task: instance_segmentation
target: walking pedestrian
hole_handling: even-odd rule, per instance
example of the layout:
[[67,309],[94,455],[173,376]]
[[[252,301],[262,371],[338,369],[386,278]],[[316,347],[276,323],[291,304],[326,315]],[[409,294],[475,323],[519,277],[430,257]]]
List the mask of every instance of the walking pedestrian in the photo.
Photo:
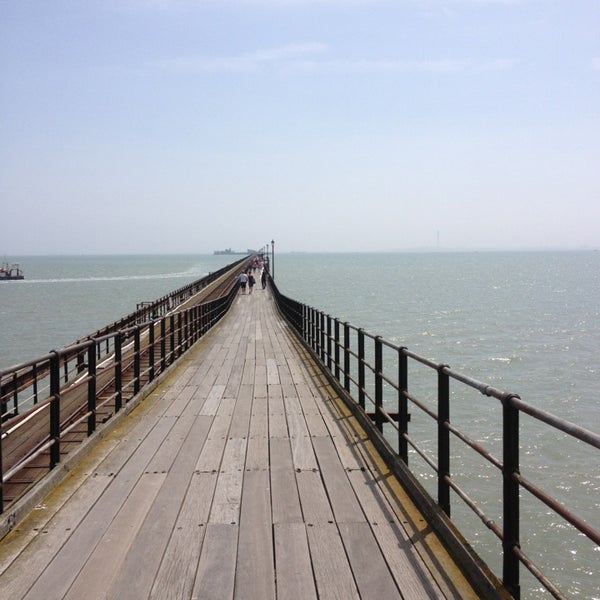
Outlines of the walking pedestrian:
[[246,287],[248,280],[248,275],[244,272],[239,275],[239,281],[241,289],[241,293],[244,294],[246,293]]

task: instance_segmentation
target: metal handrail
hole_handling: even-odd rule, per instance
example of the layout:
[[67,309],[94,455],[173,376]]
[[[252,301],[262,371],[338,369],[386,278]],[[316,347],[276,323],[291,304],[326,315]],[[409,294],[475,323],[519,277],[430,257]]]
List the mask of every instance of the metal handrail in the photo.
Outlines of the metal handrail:
[[[520,564],[528,569],[554,598],[566,598],[558,588],[524,552],[520,542],[520,491],[526,490],[566,522],[570,524],[594,543],[600,545],[600,532],[580,517],[574,514],[549,494],[521,475],[519,456],[519,415],[525,413],[537,421],[595,448],[600,448],[600,435],[525,402],[516,394],[508,393],[458,372],[446,365],[434,361],[347,323],[342,323],[328,315],[282,294],[271,279],[270,284],[280,311],[338,389],[343,398],[368,418],[371,425],[369,432],[372,437],[383,431],[383,423],[397,433],[398,447],[393,449],[388,436],[382,442],[394,457],[408,468],[408,445],[436,472],[438,483],[437,504],[450,519],[450,489],[476,514],[484,525],[495,534],[502,544],[502,582],[513,597],[520,598]],[[450,379],[500,401],[503,413],[502,458],[497,457],[450,422]],[[450,434],[478,454],[502,473],[502,528],[483,512],[450,475]],[[407,407],[409,402],[430,417],[437,426],[438,451],[435,460],[408,435],[409,418]],[[437,411],[408,390],[407,376],[409,359],[434,371],[437,379]],[[398,411],[395,415],[383,406],[382,386],[385,382],[397,396]],[[395,377],[384,371],[381,354],[384,347],[395,353],[396,358],[391,370],[396,373]],[[369,412],[365,405],[367,401],[375,412]],[[366,349],[365,340],[369,342],[371,349]]]

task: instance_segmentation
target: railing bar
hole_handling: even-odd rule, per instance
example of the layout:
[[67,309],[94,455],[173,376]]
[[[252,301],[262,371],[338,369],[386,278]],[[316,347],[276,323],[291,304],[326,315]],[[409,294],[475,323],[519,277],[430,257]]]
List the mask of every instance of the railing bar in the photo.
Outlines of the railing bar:
[[3,473],[2,482],[5,483],[11,479],[14,475],[34,460],[41,454],[57,443],[56,439],[50,439],[44,444],[35,452],[15,465],[4,474]]
[[424,412],[430,416],[433,420],[437,420],[438,416],[436,412],[429,408],[414,396],[410,393],[406,393],[406,398],[410,400],[413,404],[419,408]]
[[519,398],[512,398],[513,405],[520,410],[525,413],[581,441],[600,449],[600,436],[591,431],[567,421],[540,409],[533,407]]
[[475,514],[479,517],[483,524],[501,540],[503,539],[503,532],[496,522],[480,509],[477,505],[451,477],[447,476],[445,479],[447,483],[452,489]]
[[76,426],[80,424],[93,414],[93,411],[88,411],[80,417],[75,421],[68,426],[61,430],[61,437],[62,437],[72,431]]
[[446,427],[450,430],[449,431],[478,453],[489,462],[501,470],[503,466],[501,461],[494,456],[471,438],[459,430],[450,423],[446,423]]
[[566,509],[557,501],[549,496],[534,484],[519,474],[514,474],[513,477],[519,484],[546,505],[557,513],[582,533],[592,540],[595,544],[600,546],[600,532],[578,517]]
[[514,547],[513,552],[518,558],[521,564],[523,564],[529,571],[547,590],[552,596],[558,600],[569,600],[567,596],[564,596],[562,592],[542,573],[537,565],[531,561],[527,555],[518,547]]
[[[40,403],[33,406],[35,407],[30,414],[23,413],[5,422],[10,424],[13,419],[17,419],[22,418],[19,422],[12,426],[7,430],[2,433],[2,439],[4,439],[20,428],[24,424],[39,414],[43,410],[48,407],[53,399],[54,397],[50,396]],[[23,415],[28,415],[24,417]]]

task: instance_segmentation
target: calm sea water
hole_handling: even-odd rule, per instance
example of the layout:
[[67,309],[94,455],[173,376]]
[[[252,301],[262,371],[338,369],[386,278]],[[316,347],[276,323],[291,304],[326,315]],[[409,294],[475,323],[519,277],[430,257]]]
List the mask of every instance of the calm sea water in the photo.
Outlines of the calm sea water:
[[[600,431],[599,373],[600,343],[600,252],[561,252],[491,253],[287,254],[275,255],[274,274],[280,290],[285,294],[432,359],[449,364],[453,369],[507,391],[517,393],[526,401],[590,429]],[[26,281],[0,283],[0,365],[5,367],[65,345],[136,309],[136,303],[155,299],[232,261],[230,256],[196,256],[13,257],[25,271]],[[574,509],[596,528],[600,526],[600,471],[598,455],[579,444],[571,443],[523,418],[522,472]],[[522,542],[528,554],[544,568],[570,598],[600,598],[600,550],[554,519],[552,513],[523,495]],[[500,413],[496,402],[477,393],[459,394],[453,402],[451,420],[500,456]],[[498,495],[500,480],[494,469],[468,456],[453,444],[452,473],[500,524]],[[499,572],[498,542],[489,533],[478,533],[470,541],[495,571]],[[480,523],[453,501],[453,517],[464,531],[481,529]],[[413,410],[410,431],[426,447],[436,442]],[[425,486],[435,494],[435,481],[428,469],[413,462]],[[545,598],[524,574],[524,598]]]

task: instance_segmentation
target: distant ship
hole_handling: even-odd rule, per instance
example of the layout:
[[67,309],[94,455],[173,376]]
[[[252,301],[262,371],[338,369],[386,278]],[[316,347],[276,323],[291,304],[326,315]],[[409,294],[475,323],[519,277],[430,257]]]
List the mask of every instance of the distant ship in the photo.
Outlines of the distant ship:
[[245,251],[235,251],[230,248],[227,248],[223,250],[216,250],[214,251],[214,255],[242,255],[251,254],[255,253],[255,250],[249,249]]
[[24,276],[23,272],[19,267],[17,263],[10,265],[4,261],[0,267],[0,281],[13,280],[23,280]]

